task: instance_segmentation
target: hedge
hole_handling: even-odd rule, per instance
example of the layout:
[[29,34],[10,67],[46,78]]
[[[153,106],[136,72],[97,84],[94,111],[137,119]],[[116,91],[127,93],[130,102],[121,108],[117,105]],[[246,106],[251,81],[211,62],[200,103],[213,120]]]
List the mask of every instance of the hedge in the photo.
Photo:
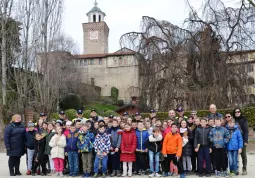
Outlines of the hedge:
[[[248,123],[250,127],[255,127],[255,107],[246,107],[248,108],[243,108],[242,111],[243,115],[248,119]],[[157,114],[157,118],[164,120],[164,119],[168,118],[168,112],[158,112]],[[209,114],[208,110],[198,110],[197,112],[197,116],[200,117],[204,117]],[[232,113],[234,109],[219,109],[216,111],[224,115],[226,113]],[[190,111],[186,111],[184,114],[184,115],[189,116],[191,114]],[[149,113],[143,113],[142,116],[145,117],[149,117]]]

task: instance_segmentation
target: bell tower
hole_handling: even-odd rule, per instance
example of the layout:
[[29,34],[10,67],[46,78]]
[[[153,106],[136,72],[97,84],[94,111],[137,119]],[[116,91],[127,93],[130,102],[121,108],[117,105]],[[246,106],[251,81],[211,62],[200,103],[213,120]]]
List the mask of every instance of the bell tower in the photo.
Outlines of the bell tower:
[[86,54],[101,54],[108,53],[108,45],[109,29],[107,25],[104,20],[106,15],[98,6],[98,4],[96,0],[95,0],[94,7],[87,13],[88,21],[87,23],[82,23],[83,29],[83,40],[84,38],[83,47],[83,53]]

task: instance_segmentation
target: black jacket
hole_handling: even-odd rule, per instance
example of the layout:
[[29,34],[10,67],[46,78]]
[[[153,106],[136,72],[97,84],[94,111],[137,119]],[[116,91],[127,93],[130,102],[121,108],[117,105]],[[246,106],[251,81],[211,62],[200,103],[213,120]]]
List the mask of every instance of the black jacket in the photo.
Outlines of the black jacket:
[[150,135],[148,140],[146,141],[145,146],[149,150],[155,153],[160,152],[161,152],[162,148],[162,139],[163,139],[162,135],[159,135],[157,138],[152,135],[154,134]]
[[241,115],[240,117],[234,117],[236,122],[238,123],[241,129],[241,132],[243,137],[243,141],[244,143],[248,143],[248,135],[249,131],[248,126],[248,121],[245,117]]
[[[192,156],[193,150],[193,145],[192,145],[194,138],[191,130],[190,129],[186,130],[188,131],[188,140],[189,140],[187,144],[182,148],[182,156]],[[184,134],[182,133],[179,134],[183,137]]]
[[194,148],[197,148],[199,143],[201,147],[202,146],[207,146],[211,147],[211,143],[208,136],[209,136],[209,133],[211,129],[208,127],[202,128],[204,127],[198,127],[196,130],[195,134],[194,143]]
[[26,132],[25,145],[26,147],[32,150],[34,149],[35,140],[35,136],[36,130],[32,130],[34,131],[28,131]]
[[35,144],[34,148],[35,146],[34,158],[38,160],[42,160],[40,159],[44,158],[44,154],[46,145],[46,138],[44,138],[38,141],[35,139]]

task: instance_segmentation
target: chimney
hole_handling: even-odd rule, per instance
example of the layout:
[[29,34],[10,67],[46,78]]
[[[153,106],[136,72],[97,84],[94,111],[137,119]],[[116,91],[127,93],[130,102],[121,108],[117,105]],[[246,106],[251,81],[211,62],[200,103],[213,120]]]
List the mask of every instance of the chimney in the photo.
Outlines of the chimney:
[[132,96],[131,99],[131,104],[136,105],[138,103],[137,99],[139,98],[136,96]]

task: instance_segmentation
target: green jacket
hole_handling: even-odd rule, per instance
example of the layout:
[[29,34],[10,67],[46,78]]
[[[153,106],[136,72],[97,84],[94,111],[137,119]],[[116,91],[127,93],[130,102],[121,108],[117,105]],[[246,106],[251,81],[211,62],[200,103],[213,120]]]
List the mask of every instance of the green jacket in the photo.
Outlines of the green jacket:
[[55,134],[55,130],[52,130],[51,132],[47,134],[46,139],[46,145],[44,154],[49,155],[50,155],[52,147],[49,146],[49,143],[51,139]]

